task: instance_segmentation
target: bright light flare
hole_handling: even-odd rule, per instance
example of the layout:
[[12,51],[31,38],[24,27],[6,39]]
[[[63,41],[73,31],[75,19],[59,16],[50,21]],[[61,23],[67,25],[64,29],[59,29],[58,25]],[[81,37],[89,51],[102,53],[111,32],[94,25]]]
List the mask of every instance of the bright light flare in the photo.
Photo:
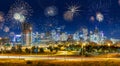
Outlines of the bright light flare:
[[103,14],[99,12],[97,13],[96,14],[96,19],[100,22],[102,22],[104,18]]
[[48,16],[53,16],[57,15],[58,11],[57,7],[53,6],[50,6],[46,8],[45,11],[45,15]]
[[14,15],[14,19],[19,20],[21,17],[22,16],[18,13],[15,13]]
[[76,13],[76,12],[80,11],[79,8],[79,6],[71,6],[67,8],[69,9],[68,10],[72,12],[72,13]]
[[15,18],[13,19],[20,21],[20,22],[24,22],[25,21],[25,17],[21,14],[17,13],[15,13],[13,17]]

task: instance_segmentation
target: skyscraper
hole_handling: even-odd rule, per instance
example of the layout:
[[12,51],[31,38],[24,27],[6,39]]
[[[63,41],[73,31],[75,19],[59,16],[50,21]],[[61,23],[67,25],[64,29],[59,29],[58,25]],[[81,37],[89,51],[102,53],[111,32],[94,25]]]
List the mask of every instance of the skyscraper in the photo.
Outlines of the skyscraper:
[[32,43],[32,25],[29,23],[25,23],[27,22],[23,23],[22,24],[22,37],[23,41],[22,39],[22,44],[27,45],[25,46],[30,46]]

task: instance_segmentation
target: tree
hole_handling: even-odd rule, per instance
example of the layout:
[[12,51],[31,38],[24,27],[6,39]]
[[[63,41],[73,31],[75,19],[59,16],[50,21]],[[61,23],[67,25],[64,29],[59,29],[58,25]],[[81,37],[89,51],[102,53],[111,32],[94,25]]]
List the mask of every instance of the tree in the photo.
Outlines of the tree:
[[58,47],[57,47],[54,48],[57,53],[59,49]]
[[53,48],[54,47],[50,46],[47,48],[50,49],[50,52],[53,52]]
[[35,47],[34,45],[31,49],[31,52],[34,53]]
[[16,48],[14,47],[12,47],[11,50],[11,52],[16,52]]
[[40,48],[40,53],[44,53],[44,48]]
[[30,49],[26,48],[25,51],[26,53],[30,53]]
[[38,48],[37,46],[34,50],[35,53],[38,53]]
[[21,45],[17,45],[17,53],[22,53],[22,46]]

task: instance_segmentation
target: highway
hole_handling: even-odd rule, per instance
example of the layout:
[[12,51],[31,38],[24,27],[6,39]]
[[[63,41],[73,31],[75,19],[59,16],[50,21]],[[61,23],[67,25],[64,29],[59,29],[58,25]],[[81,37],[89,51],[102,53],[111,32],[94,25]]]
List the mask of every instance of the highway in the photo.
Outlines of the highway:
[[18,59],[31,60],[55,60],[68,61],[100,61],[113,60],[119,60],[120,62],[120,59],[118,58],[95,58],[89,57],[91,58],[87,57],[73,57],[75,56],[71,57],[69,57],[63,56],[65,57],[61,56],[44,56],[30,55],[22,55],[16,56],[12,55],[8,56],[1,55],[0,58],[1,59]]

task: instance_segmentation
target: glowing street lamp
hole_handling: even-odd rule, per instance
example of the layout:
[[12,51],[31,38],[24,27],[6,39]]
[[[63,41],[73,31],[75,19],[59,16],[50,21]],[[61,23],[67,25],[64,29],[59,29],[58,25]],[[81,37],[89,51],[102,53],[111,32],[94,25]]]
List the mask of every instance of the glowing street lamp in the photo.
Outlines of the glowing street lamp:
[[79,41],[75,42],[78,44],[79,44]]
[[107,44],[110,48],[111,44],[110,43]]
[[109,52],[110,52],[110,48],[111,44],[109,43],[107,44],[109,48]]
[[85,47],[86,45],[85,41],[83,44],[82,42],[82,57],[84,53],[83,54],[84,49],[84,45]]

